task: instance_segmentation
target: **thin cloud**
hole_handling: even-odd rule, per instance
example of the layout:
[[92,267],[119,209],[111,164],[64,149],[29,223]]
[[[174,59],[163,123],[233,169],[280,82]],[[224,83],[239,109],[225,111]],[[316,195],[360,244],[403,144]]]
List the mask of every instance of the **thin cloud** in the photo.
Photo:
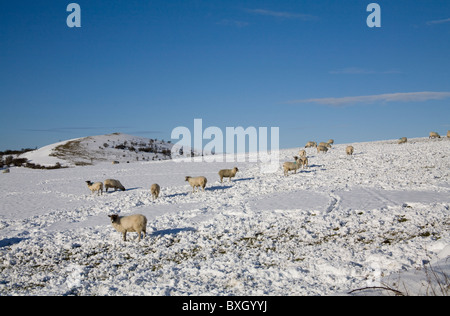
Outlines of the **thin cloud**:
[[24,131],[35,132],[45,132],[64,133],[71,133],[80,131],[89,130],[96,131],[94,130],[115,129],[127,129],[131,127],[120,126],[122,127],[116,126],[118,127],[65,127],[45,128],[40,129],[38,128],[33,128],[23,129]]
[[335,107],[339,107],[357,104],[368,104],[378,102],[388,103],[389,102],[422,102],[432,100],[440,100],[450,98],[450,92],[414,92],[410,93],[404,93],[382,94],[378,95],[358,96],[349,97],[333,98],[319,98],[313,99],[295,100],[287,102],[289,104],[299,104],[312,103],[322,105],[326,105]]
[[370,74],[401,74],[402,72],[398,70],[392,69],[393,70],[378,71],[367,69],[355,67],[351,67],[347,68],[336,70],[329,71],[330,74],[347,74],[351,75]]
[[232,20],[225,19],[215,23],[218,25],[227,26],[231,26],[239,28],[241,28],[245,27],[249,25],[249,23],[244,21]]
[[278,18],[289,19],[298,19],[306,21],[314,20],[318,19],[316,18],[318,17],[307,14],[296,13],[275,11],[262,9],[247,9],[246,11],[250,13],[265,16],[269,16]]
[[428,21],[427,24],[430,25],[439,24],[450,23],[450,18],[446,18],[448,19],[444,19],[438,20]]
[[142,130],[140,131],[135,131],[129,132],[130,134],[135,135],[147,135],[160,134],[164,134],[164,132],[163,131],[153,130]]

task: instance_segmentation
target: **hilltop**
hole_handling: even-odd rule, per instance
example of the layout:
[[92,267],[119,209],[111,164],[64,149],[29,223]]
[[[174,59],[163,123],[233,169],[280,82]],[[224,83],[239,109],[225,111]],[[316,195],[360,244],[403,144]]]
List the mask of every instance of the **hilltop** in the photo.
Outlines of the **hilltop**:
[[28,159],[30,163],[46,166],[54,165],[58,163],[63,166],[75,166],[94,165],[100,162],[112,162],[127,163],[139,161],[157,161],[170,159],[172,144],[161,140],[140,137],[119,133],[114,133],[105,135],[92,136],[68,140],[45,146],[36,150],[24,153],[19,157]]

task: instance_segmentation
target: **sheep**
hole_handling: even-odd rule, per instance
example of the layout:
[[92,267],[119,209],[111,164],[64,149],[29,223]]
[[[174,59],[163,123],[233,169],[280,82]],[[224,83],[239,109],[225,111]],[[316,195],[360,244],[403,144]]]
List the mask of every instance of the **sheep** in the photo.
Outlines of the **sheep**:
[[116,213],[112,215],[107,216],[110,217],[112,225],[117,231],[123,233],[123,241],[126,241],[126,236],[127,232],[137,232],[139,236],[138,243],[141,239],[141,232],[143,232],[145,239],[146,235],[147,218],[144,216],[139,214],[119,217]]
[[450,129],[447,133],[447,138],[450,138]]
[[228,177],[229,178],[229,182],[231,182],[231,178],[234,177],[239,170],[237,167],[232,168],[234,169],[224,169],[219,171],[218,173],[220,177],[220,182],[223,183],[223,179],[224,177]]
[[309,141],[305,146],[305,148],[317,147],[317,143],[312,141]]
[[302,167],[302,169],[308,168],[308,159],[305,155],[304,157],[300,157],[299,160],[300,163]]
[[328,150],[329,149],[325,146],[318,146],[317,149],[317,153],[324,152],[325,154]]
[[347,155],[353,155],[354,151],[354,147],[352,146],[348,146],[347,145],[346,150]]
[[96,190],[99,196],[101,191],[101,194],[103,194],[103,183],[101,182],[92,183],[91,181],[85,181],[88,187],[91,191],[93,194]]
[[300,168],[301,164],[299,157],[295,156],[294,155],[295,162],[285,162],[283,165],[284,175],[287,176],[288,176],[289,171],[295,170],[294,171],[295,175],[297,171]]
[[151,192],[153,199],[153,200],[157,199],[160,193],[160,187],[157,183],[151,185]]
[[203,176],[195,177],[186,176],[184,181],[188,181],[190,185],[191,185],[193,189],[193,193],[195,192],[195,188],[198,187],[198,191],[197,189],[198,192],[201,186],[204,192],[207,183],[207,179],[204,177]]
[[399,139],[398,144],[402,144],[407,143],[407,138],[405,137],[403,137]]
[[329,139],[327,143],[331,145],[335,144],[334,143],[334,139]]
[[8,168],[6,169],[5,169],[1,172],[5,174],[7,173],[10,173],[10,169]]
[[441,138],[441,136],[436,132],[430,132],[429,136],[430,140],[432,138]]
[[306,151],[304,149],[300,149],[302,150],[299,150],[299,156],[302,157],[306,157]]
[[118,164],[119,164],[119,161],[112,161],[112,163],[113,165]]
[[332,147],[330,143],[320,142],[318,146],[320,146],[330,148]]
[[116,192],[117,190],[118,189],[125,191],[125,187],[120,183],[120,181],[112,179],[107,179],[104,181],[104,185],[107,193],[109,188],[114,188]]

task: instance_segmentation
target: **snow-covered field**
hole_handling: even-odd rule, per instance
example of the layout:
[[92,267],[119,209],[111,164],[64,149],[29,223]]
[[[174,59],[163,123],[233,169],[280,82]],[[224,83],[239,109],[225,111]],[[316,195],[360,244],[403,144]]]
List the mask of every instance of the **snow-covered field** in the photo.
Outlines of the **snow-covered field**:
[[[233,163],[181,162],[169,161],[122,164],[101,163],[97,165],[54,170],[35,170],[12,167],[10,174],[0,174],[0,295],[316,295],[344,294],[354,289],[377,286],[391,286],[407,294],[439,294],[440,284],[433,283],[442,276],[450,276],[450,236],[449,232],[450,178],[450,139],[433,140],[419,138],[402,145],[389,141],[351,144],[355,147],[354,157],[346,156],[344,144],[335,145],[327,154],[317,154],[315,149],[307,149],[310,168],[284,178],[281,168],[277,173],[262,173],[260,163],[248,162]],[[127,243],[111,226],[107,215],[114,213],[122,215],[141,213],[148,218],[148,236],[139,243],[135,239],[136,233],[129,233]],[[101,196],[91,194],[84,181],[102,181],[108,178],[119,179],[128,190],[106,193]],[[190,186],[184,180],[187,175],[208,177],[207,191],[193,194]],[[220,184],[217,171],[236,166],[241,170],[233,181]],[[162,188],[160,199],[152,201],[149,186],[158,182]],[[298,149],[281,150],[280,162],[292,160]],[[432,272],[423,277],[416,274],[425,268]]]

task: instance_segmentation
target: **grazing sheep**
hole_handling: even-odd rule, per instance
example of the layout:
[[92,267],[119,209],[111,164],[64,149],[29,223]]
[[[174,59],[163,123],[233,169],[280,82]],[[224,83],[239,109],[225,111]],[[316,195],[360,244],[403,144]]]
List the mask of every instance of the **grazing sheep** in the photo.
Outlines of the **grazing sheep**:
[[328,150],[329,149],[325,146],[318,146],[317,149],[317,153],[324,152],[325,154]]
[[333,139],[329,139],[331,140],[328,140],[327,144],[328,142],[328,144],[333,145],[334,144],[334,140]]
[[146,234],[147,218],[144,216],[139,214],[135,215],[126,216],[120,217],[116,214],[107,216],[110,217],[112,225],[117,231],[123,233],[123,240],[126,241],[126,232],[137,232],[139,236],[138,241],[142,240],[141,239],[141,232],[143,232],[145,238]]
[[398,144],[402,144],[407,143],[407,138],[405,137],[403,137],[399,139]]
[[354,147],[352,146],[348,146],[347,145],[346,150],[347,155],[353,155],[354,151]]
[[304,149],[300,149],[302,150],[299,150],[299,156],[302,157],[306,157],[307,155],[306,156],[306,151]]
[[231,178],[234,177],[239,170],[237,167],[232,168],[234,169],[224,169],[219,171],[218,174],[219,174],[221,183],[223,183],[223,178],[226,177],[224,178],[228,177],[229,178],[229,182],[231,182]]
[[158,198],[160,191],[160,186],[157,184],[152,184],[151,187],[151,192],[153,199],[154,200]]
[[119,161],[112,161],[112,163],[113,165],[118,164],[119,164]]
[[304,157],[300,157],[299,160],[300,163],[302,167],[302,169],[308,168],[308,159],[305,155]]
[[119,189],[123,191],[125,191],[125,190],[124,186],[120,183],[120,181],[112,179],[108,179],[104,181],[104,185],[107,193],[109,188],[114,188],[116,192],[117,190],[118,189]]
[[204,192],[207,183],[207,179],[206,178],[202,176],[198,177],[194,177],[186,176],[184,180],[189,182],[189,183],[193,188],[193,193],[195,192],[195,188],[198,187],[198,192],[200,189],[201,186]]
[[441,136],[436,132],[430,132],[429,136],[430,140],[432,138],[441,138]]
[[8,169],[5,169],[1,172],[5,174],[7,173],[10,173],[10,169],[6,168]]
[[309,141],[305,146],[305,148],[317,147],[317,143],[312,141]]
[[289,171],[291,171],[293,170],[296,175],[297,170],[300,168],[301,164],[299,157],[295,156],[294,155],[295,162],[285,162],[283,165],[284,175],[287,176],[288,176]]
[[84,181],[86,182],[88,187],[91,191],[93,194],[96,190],[98,194],[99,196],[101,191],[101,194],[103,194],[103,183],[101,182],[92,183],[91,181]]
[[330,148],[332,147],[330,143],[321,142],[318,146],[320,146]]

